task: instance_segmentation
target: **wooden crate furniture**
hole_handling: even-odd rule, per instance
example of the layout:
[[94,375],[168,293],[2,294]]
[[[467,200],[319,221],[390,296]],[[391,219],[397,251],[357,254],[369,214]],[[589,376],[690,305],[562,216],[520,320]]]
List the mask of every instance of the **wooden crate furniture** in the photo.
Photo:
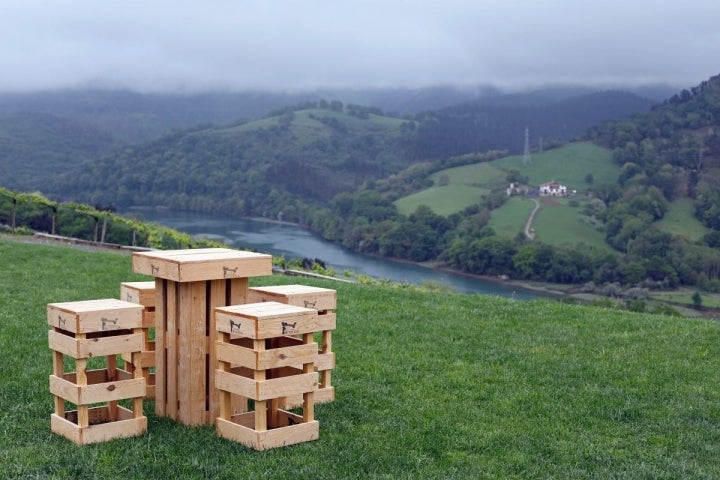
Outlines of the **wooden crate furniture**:
[[[319,435],[319,422],[314,419],[314,395],[318,382],[318,374],[313,366],[319,352],[312,333],[318,330],[317,310],[272,302],[216,307],[215,319],[219,337],[216,343],[217,365],[215,385],[220,391],[220,408],[216,423],[218,435],[258,450],[263,450],[317,439]],[[303,395],[302,416],[280,408],[280,399],[293,395]],[[254,411],[237,414],[231,411],[231,396],[250,398],[254,401]],[[303,336],[300,344],[294,341],[295,334]]]
[[[145,345],[142,330],[142,306],[116,299],[96,300],[47,304],[47,322],[52,327],[48,334],[49,346],[53,353],[53,373],[49,376],[50,390],[54,397],[54,412],[51,416],[51,430],[79,444],[86,444],[142,434],[147,430],[147,420],[143,413],[143,398],[145,394],[145,381],[139,368],[133,373],[117,368],[116,359],[119,354],[139,355]],[[106,368],[88,370],[88,360],[94,357],[105,357]],[[64,355],[74,359],[75,372],[64,372]],[[132,399],[132,410],[118,404],[118,400]],[[66,401],[75,404],[78,409],[71,411],[66,410]],[[140,358],[131,357],[134,363],[141,367]]]
[[155,340],[156,362],[155,409],[158,416],[166,416],[187,425],[212,424],[219,413],[218,392],[214,384],[216,330],[212,324],[212,312],[215,307],[247,303],[248,277],[272,275],[272,256],[223,248],[181,250],[134,252],[132,259],[133,272],[155,276]]
[[[318,329],[315,333],[319,332],[321,339],[320,347],[314,369],[320,373],[320,381],[314,396],[315,404],[333,401],[335,397],[335,390],[331,383],[331,373],[335,366],[335,354],[332,350],[332,332],[336,327],[336,315],[337,291],[330,289],[301,285],[284,285],[280,286],[253,287],[249,289],[248,298],[248,303],[267,302],[272,301],[285,304],[315,309],[318,313]],[[282,407],[291,408],[302,404],[303,400],[302,395],[293,395],[283,400]]]
[[[146,380],[146,394],[145,399],[151,400],[155,398],[155,341],[150,338],[154,338],[155,328],[155,281],[146,281],[144,282],[122,282],[120,286],[120,299],[129,302],[142,305],[143,309],[142,331],[144,335],[144,346],[142,351],[136,355],[142,365],[141,370],[142,375]],[[124,369],[130,372],[134,372],[136,367],[133,362],[131,353],[123,353]]]

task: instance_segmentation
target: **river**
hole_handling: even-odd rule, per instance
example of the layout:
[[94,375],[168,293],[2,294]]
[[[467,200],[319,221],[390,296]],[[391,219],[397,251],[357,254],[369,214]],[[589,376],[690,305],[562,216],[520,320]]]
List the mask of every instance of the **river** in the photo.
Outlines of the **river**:
[[195,236],[216,239],[234,247],[255,249],[260,252],[287,258],[316,258],[322,260],[340,276],[346,271],[367,275],[374,278],[414,284],[437,283],[463,293],[477,293],[529,300],[543,296],[537,293],[502,284],[444,271],[424,267],[410,263],[397,262],[355,253],[321,238],[299,226],[269,221],[246,219],[237,219],[220,216],[187,212],[147,209],[132,209],[118,213],[172,228]]

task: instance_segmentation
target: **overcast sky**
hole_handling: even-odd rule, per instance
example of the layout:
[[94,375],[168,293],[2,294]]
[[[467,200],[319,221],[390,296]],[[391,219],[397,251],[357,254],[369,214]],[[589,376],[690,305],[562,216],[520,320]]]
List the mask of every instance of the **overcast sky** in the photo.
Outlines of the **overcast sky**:
[[697,84],[720,71],[720,0],[341,0],[172,0],[0,0],[0,92],[88,86],[136,89],[142,91],[184,91],[262,89],[305,89],[319,87],[375,87],[449,85],[491,85],[514,89],[551,83],[604,85],[664,83],[685,87]]

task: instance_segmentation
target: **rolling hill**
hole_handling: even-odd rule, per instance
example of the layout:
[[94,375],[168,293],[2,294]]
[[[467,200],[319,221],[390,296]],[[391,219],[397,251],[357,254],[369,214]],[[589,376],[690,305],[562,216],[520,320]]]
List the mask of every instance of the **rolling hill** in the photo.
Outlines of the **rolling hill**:
[[340,192],[353,191],[363,183],[387,176],[408,166],[410,161],[404,150],[410,123],[396,118],[386,117],[364,109],[346,107],[338,102],[315,108],[284,109],[276,115],[247,123],[172,133],[142,144],[125,148],[70,170],[50,185],[49,194],[86,202],[122,205],[163,205],[177,209],[221,212],[232,215],[274,216],[282,212],[286,220],[302,220],[308,204],[327,201]]

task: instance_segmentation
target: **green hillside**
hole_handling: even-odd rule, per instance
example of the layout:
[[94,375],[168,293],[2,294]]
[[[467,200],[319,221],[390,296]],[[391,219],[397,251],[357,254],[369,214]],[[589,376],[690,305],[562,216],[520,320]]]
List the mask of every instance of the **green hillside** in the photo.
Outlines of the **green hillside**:
[[533,223],[533,228],[535,232],[535,238],[542,242],[553,245],[569,245],[581,243],[587,245],[605,249],[610,249],[605,240],[604,230],[599,230],[584,220],[585,216],[581,213],[585,201],[578,202],[578,206],[573,206],[567,198],[558,199],[545,197],[540,199],[541,206]]
[[515,169],[528,178],[530,184],[536,187],[543,183],[553,180],[565,185],[570,189],[584,190],[591,186],[586,181],[587,174],[591,174],[593,178],[593,184],[615,184],[617,180],[619,169],[613,162],[612,151],[591,143],[581,142],[567,145],[567,146],[531,155],[530,164],[524,165],[522,156],[512,156],[494,162],[497,167],[505,169]]
[[[610,150],[588,143],[580,142],[533,155],[531,163],[523,165],[522,156],[513,156],[485,163],[480,163],[445,169],[431,175],[435,186],[398,199],[395,203],[401,213],[408,214],[424,203],[437,213],[447,215],[461,211],[467,206],[477,203],[492,190],[503,190],[508,186],[507,178],[509,171],[515,170],[528,179],[529,184],[536,187],[543,183],[554,180],[567,185],[569,189],[585,191],[594,184],[612,184],[616,182],[619,170],[612,160],[612,156]],[[587,183],[589,173],[592,178],[592,184]]]
[[162,205],[177,209],[220,212],[230,215],[275,217],[281,213],[285,220],[307,222],[313,208],[328,201],[338,193],[354,191],[363,183],[386,177],[408,166],[410,162],[403,149],[404,139],[412,129],[412,122],[379,115],[374,110],[356,106],[344,106],[338,102],[327,104],[325,108],[289,107],[268,118],[221,128],[206,128],[169,134],[156,140],[115,152],[71,170],[49,185],[45,192],[57,197],[95,204],[136,205]]
[[[213,427],[190,428],[156,416],[152,402],[145,402],[149,431],[144,436],[79,447],[49,431],[53,403],[47,383],[52,361],[47,344],[46,303],[118,296],[120,282],[142,278],[132,273],[128,254],[91,253],[64,247],[26,244],[0,239],[0,340],[1,344],[0,399],[0,477],[5,478],[426,478],[720,478],[720,390],[720,322],[704,319],[692,320],[540,301],[522,302],[492,297],[304,280],[300,283],[338,289],[337,327],[332,340],[337,359],[333,377],[337,400],[314,408],[320,427],[320,440],[259,453],[216,436]],[[252,279],[254,285],[298,283],[296,278],[274,276]]]
[[492,212],[492,216],[488,224],[498,235],[509,238],[513,238],[522,233],[526,222],[535,205],[529,200],[522,197],[512,197],[500,207]]
[[457,212],[466,206],[479,203],[484,195],[490,193],[490,189],[472,185],[456,184],[442,186],[432,187],[399,199],[395,203],[400,213],[408,215],[415,211],[421,205],[425,205],[430,206],[435,213],[446,216]]
[[656,227],[665,232],[686,237],[694,241],[698,240],[704,235],[711,231],[701,223],[694,215],[694,209],[693,200],[689,198],[682,198],[673,201],[669,204],[669,208],[662,219],[654,224]]

